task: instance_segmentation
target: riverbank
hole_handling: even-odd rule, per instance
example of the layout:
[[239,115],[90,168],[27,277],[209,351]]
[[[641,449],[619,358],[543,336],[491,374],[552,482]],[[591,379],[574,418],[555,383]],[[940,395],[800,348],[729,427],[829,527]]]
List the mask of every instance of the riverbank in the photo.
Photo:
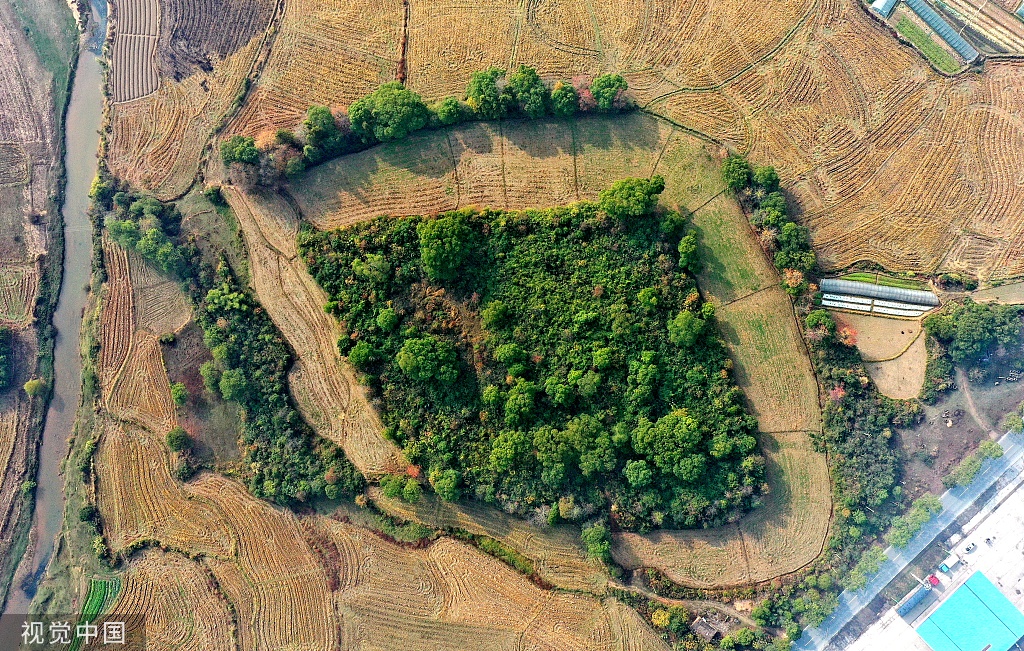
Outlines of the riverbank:
[[[79,331],[91,266],[91,227],[87,213],[89,187],[96,170],[96,154],[102,106],[100,57],[102,40],[87,32],[81,39],[78,60],[69,63],[71,90],[63,96],[70,98],[60,109],[57,140],[62,161],[59,186],[53,201],[63,209],[53,212],[50,249],[36,313],[39,324],[39,375],[51,389],[49,403],[37,399],[33,416],[33,431],[42,433],[29,448],[28,481],[35,481],[35,491],[23,504],[12,554],[4,557],[21,560],[7,595],[6,612],[27,613],[36,586],[51,556],[53,541],[62,526],[64,507],[61,467],[66,451],[66,440],[74,425],[81,385]],[[97,13],[94,24],[103,25],[102,14]]]

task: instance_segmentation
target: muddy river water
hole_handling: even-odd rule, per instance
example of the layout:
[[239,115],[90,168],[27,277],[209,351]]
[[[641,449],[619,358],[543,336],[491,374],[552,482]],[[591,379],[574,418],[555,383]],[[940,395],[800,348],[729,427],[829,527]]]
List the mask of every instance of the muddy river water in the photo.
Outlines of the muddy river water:
[[65,243],[62,288],[53,322],[57,331],[54,362],[54,395],[47,414],[40,453],[32,542],[12,587],[6,609],[7,613],[26,613],[37,585],[53,552],[55,536],[60,532],[64,512],[63,483],[60,467],[67,453],[67,438],[72,432],[81,394],[81,363],[80,332],[91,270],[91,227],[87,211],[89,202],[88,193],[97,169],[97,154],[103,107],[102,78],[99,61],[105,28],[106,5],[93,6],[93,30],[80,55],[65,125],[66,150],[65,163],[67,184],[63,210]]

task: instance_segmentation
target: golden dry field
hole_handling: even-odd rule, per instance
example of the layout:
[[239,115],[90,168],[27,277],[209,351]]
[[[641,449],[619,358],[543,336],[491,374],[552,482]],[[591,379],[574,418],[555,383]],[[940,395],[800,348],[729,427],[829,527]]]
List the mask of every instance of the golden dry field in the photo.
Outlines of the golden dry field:
[[295,351],[298,361],[289,378],[292,392],[303,415],[319,434],[338,443],[361,472],[371,477],[404,469],[407,464],[396,446],[384,438],[379,418],[368,402],[363,388],[356,383],[354,371],[342,360],[336,344],[340,329],[332,317],[322,310],[327,297],[310,277],[297,253],[297,218],[288,203],[275,194],[246,194],[227,186],[224,192],[234,211],[244,235],[253,275],[253,286],[260,301]]
[[[734,585],[747,581],[764,581],[802,568],[821,552],[832,513],[825,456],[811,451],[805,432],[821,430],[817,388],[790,302],[735,201],[724,194],[715,159],[700,140],[662,121],[638,113],[620,118],[596,118],[567,123],[513,121],[495,125],[471,125],[443,133],[429,133],[326,163],[292,186],[291,193],[304,216],[320,228],[333,228],[367,219],[390,210],[398,214],[416,214],[471,205],[491,205],[519,209],[594,197],[611,181],[637,172],[665,175],[664,203],[696,210],[693,219],[700,236],[704,269],[698,278],[701,288],[719,306],[717,320],[736,367],[736,377],[762,427],[765,450],[780,450],[771,470],[769,504],[743,522],[747,539],[734,527],[708,532],[674,532],[646,537],[673,542],[660,550],[645,537],[629,534],[618,539],[615,557],[629,566],[665,567],[680,582],[698,586]],[[510,531],[507,516],[487,516],[487,509],[433,505],[412,509],[393,500],[378,500],[386,510],[438,527],[456,526],[499,539],[537,562],[543,573],[550,543],[543,542],[544,531],[521,522]],[[262,224],[278,223],[288,206],[277,197],[225,190],[238,215],[253,213],[252,206],[264,204]],[[594,585],[595,576],[582,565],[558,563],[572,572],[550,572],[543,578],[559,586]],[[674,559],[687,567],[666,564],[658,555],[675,548]],[[792,531],[798,531],[807,543],[789,547]],[[745,549],[748,564],[741,571],[734,561]],[[531,538],[514,535],[519,527],[533,532]],[[286,237],[277,237],[275,246],[292,246]],[[240,216],[248,240],[253,228]],[[800,469],[796,478],[785,474],[792,466]],[[579,553],[569,549],[566,560]],[[525,164],[531,151],[533,164]],[[527,186],[529,191],[509,192]]]
[[661,531],[650,534],[622,533],[615,535],[614,560],[627,569],[650,567],[658,569],[675,582],[695,588],[722,588],[764,582],[797,570],[812,562],[822,551],[831,518],[831,484],[822,455],[813,451],[807,432],[791,432],[763,436],[761,441],[768,464],[769,491],[764,505],[734,524],[715,530],[693,531]]
[[[237,481],[207,472],[185,485],[170,476],[170,456],[157,427],[121,423],[127,416],[113,403],[106,411],[96,461],[98,503],[113,554],[140,543],[161,547],[131,557],[115,609],[147,614],[154,648],[228,648],[361,649],[507,649],[522,644],[530,648],[626,650],[667,648],[639,621],[637,614],[608,600],[542,590],[504,564],[462,543],[444,537],[422,549],[405,548],[364,529],[318,515],[300,517],[252,497]],[[166,375],[154,364],[134,371],[149,376],[146,382],[169,400]],[[110,265],[110,284],[127,284],[132,291],[132,265]],[[152,336],[138,329],[134,342],[130,337],[104,337],[105,342],[128,341],[136,358],[139,338]],[[130,303],[104,301],[102,311],[132,310]],[[131,324],[133,317],[112,316],[102,324]],[[108,263],[115,259],[116,245],[107,244]],[[104,394],[116,393],[120,380],[104,388]],[[128,372],[132,362],[126,361],[116,377]]]
[[377,489],[371,489],[371,497],[380,508],[408,520],[419,522],[440,529],[462,529],[474,534],[489,536],[516,550],[534,562],[540,578],[558,588],[602,594],[606,592],[608,580],[607,570],[598,562],[587,558],[580,541],[578,528],[566,525],[556,528],[536,526],[492,508],[472,503],[447,503],[432,494],[426,495],[418,504],[413,505],[398,499],[388,499]]
[[113,174],[149,190],[164,200],[184,194],[194,181],[206,145],[231,110],[234,102],[245,92],[249,78],[256,74],[257,61],[269,46],[272,34],[271,24],[278,9],[272,0],[232,0],[224,4],[202,0],[119,0],[112,18],[113,45],[110,58],[107,161]]
[[912,320],[882,318],[875,316],[845,311],[831,311],[838,325],[852,330],[869,376],[882,394],[892,398],[903,399],[917,398],[924,384],[927,355],[923,330],[920,319]]

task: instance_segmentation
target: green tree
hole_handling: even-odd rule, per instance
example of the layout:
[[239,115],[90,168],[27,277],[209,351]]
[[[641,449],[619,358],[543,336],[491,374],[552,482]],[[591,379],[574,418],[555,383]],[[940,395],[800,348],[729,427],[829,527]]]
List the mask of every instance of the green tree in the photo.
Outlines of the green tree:
[[255,146],[255,142],[253,138],[239,135],[236,135],[225,142],[221,144],[221,151],[222,159],[225,165],[229,165],[233,163],[242,163],[252,165],[259,163],[259,152]]
[[361,340],[355,344],[349,352],[348,359],[351,364],[358,369],[363,370],[376,358],[376,352],[371,344],[367,341]]
[[187,402],[189,396],[186,386],[180,382],[170,384],[170,390],[172,399],[175,405],[182,406]]
[[657,204],[658,196],[664,191],[665,185],[664,178],[658,174],[648,179],[642,178],[630,178],[616,181],[608,188],[599,192],[599,206],[610,216],[621,219],[640,216],[651,212]]
[[464,121],[466,110],[457,98],[449,96],[439,102],[433,107],[433,111],[436,116],[439,123],[444,126],[450,126],[458,124]]
[[684,410],[675,410],[652,423],[646,419],[641,419],[632,436],[633,447],[640,454],[644,455],[658,470],[667,475],[676,477],[689,485],[698,481],[706,465],[706,458],[701,449],[703,436],[698,422]]
[[403,372],[412,379],[419,382],[435,382],[446,383],[454,381],[458,374],[456,366],[456,352],[454,346],[448,341],[429,335],[418,338],[407,339],[396,357],[396,361]]
[[626,463],[624,471],[625,476],[630,485],[636,488],[643,488],[650,484],[653,478],[653,474],[645,460],[631,460]]
[[544,116],[551,111],[551,92],[543,82],[534,68],[521,64],[519,68],[509,76],[507,88],[518,105],[519,111],[531,118],[536,119]]
[[491,67],[485,70],[473,73],[467,87],[466,102],[473,111],[481,118],[487,120],[496,120],[505,118],[514,100],[506,89],[499,87],[504,78],[505,71],[496,67]]
[[396,326],[399,320],[399,318],[396,312],[393,308],[383,308],[378,314],[376,321],[377,325],[385,332],[391,332]]
[[768,166],[758,166],[753,171],[752,178],[754,184],[762,188],[767,192],[775,192],[779,186],[779,177],[774,167]]
[[175,427],[167,432],[166,437],[166,441],[171,450],[176,452],[180,452],[191,448],[193,443],[191,438],[183,428],[179,427]]
[[306,144],[304,148],[304,157],[313,164],[318,163],[340,152],[344,142],[344,135],[340,129],[331,110],[327,106],[313,105],[308,109],[307,114],[302,126]]
[[683,310],[674,318],[669,321],[668,326],[669,339],[676,345],[685,348],[690,348],[695,344],[697,339],[703,331],[706,322],[687,310]]
[[438,281],[452,280],[468,254],[472,232],[465,215],[458,213],[449,213],[435,219],[423,220],[416,229],[419,236],[421,260],[424,269],[431,280]]
[[606,525],[602,523],[596,523],[583,529],[581,535],[581,539],[586,550],[587,555],[606,563],[611,562],[611,542],[610,533]]
[[722,176],[729,188],[734,192],[738,192],[750,186],[752,175],[751,167],[747,160],[743,157],[738,155],[729,155],[722,164]]
[[458,500],[460,496],[459,485],[459,472],[453,469],[436,469],[430,472],[429,480],[434,490],[440,498],[448,502],[454,502]]
[[422,497],[422,488],[415,478],[409,478],[406,482],[402,490],[402,496],[403,500],[411,504],[415,504],[419,502]]
[[241,401],[245,395],[247,388],[247,383],[242,369],[228,369],[223,372],[220,379],[219,386],[221,396],[226,400],[230,400]]
[[203,363],[200,367],[200,373],[203,378],[205,388],[211,393],[215,395],[219,395],[219,385],[221,378],[221,372],[213,361],[210,360]]
[[30,397],[36,397],[42,394],[46,386],[42,380],[37,378],[34,378],[27,381],[23,386],[23,388]]
[[621,92],[627,91],[628,85],[624,78],[618,74],[604,74],[596,77],[593,81],[590,89],[597,104],[598,109],[605,112],[613,110],[615,107],[616,100]]
[[362,138],[364,142],[380,141],[385,142],[404,138],[409,134],[425,127],[429,120],[430,112],[418,94],[405,88],[401,82],[394,81],[383,84],[368,96],[352,103],[348,111],[354,133]]
[[564,118],[575,116],[579,110],[579,103],[578,96],[574,87],[570,84],[559,80],[554,86],[551,92],[552,110],[555,116]]
[[701,267],[701,263],[698,251],[698,242],[695,233],[690,233],[681,238],[677,247],[679,255],[679,266],[692,274],[699,272]]

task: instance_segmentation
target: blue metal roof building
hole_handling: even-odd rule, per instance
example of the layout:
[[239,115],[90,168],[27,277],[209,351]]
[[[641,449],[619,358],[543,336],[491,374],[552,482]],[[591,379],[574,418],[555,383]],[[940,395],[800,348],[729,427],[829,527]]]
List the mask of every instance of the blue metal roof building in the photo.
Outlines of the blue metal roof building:
[[965,583],[943,602],[927,620],[917,628],[917,633],[935,651],[1009,651],[1024,635],[1024,615],[980,572],[975,572]]
[[974,62],[979,56],[978,51],[972,46],[923,0],[904,0],[907,5],[968,63]]
[[895,7],[899,0],[874,0],[871,5],[871,8],[884,17],[887,18],[891,15]]

